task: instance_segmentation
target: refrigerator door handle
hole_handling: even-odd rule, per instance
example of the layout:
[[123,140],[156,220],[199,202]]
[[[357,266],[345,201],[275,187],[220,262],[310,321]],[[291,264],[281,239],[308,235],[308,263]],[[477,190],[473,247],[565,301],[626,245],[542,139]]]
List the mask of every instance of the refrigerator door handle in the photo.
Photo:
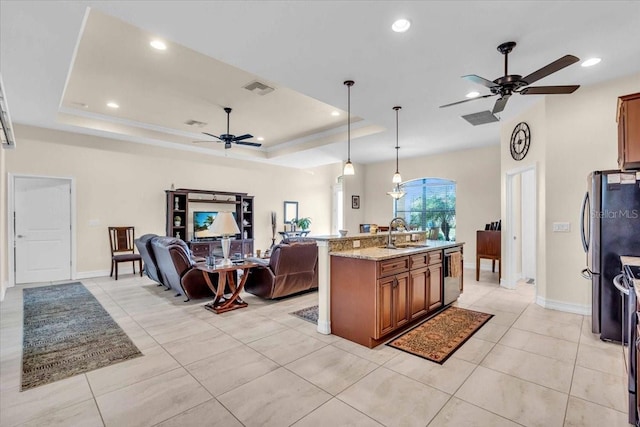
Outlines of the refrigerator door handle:
[[630,289],[622,283],[623,278],[625,274],[618,274],[618,275],[614,277],[613,282],[614,285],[619,291],[625,295],[629,296]]
[[586,236],[585,229],[585,212],[589,205],[589,192],[585,192],[585,197],[584,195],[581,211],[580,223],[581,231],[581,238],[584,251],[588,252],[589,247],[588,238],[590,236]]
[[588,280],[591,280],[592,278],[593,273],[587,268],[586,268],[581,271],[581,273],[582,277]]

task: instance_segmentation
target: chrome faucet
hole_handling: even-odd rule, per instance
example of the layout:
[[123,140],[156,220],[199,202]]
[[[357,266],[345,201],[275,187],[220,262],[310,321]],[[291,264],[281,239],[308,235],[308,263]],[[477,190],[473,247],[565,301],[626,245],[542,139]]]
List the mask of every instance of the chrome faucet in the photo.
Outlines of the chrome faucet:
[[400,217],[396,217],[391,220],[389,224],[388,241],[387,248],[390,249],[396,249],[396,247],[392,242],[392,233],[393,223],[397,221],[401,221],[404,226],[406,230],[407,224],[404,218]]

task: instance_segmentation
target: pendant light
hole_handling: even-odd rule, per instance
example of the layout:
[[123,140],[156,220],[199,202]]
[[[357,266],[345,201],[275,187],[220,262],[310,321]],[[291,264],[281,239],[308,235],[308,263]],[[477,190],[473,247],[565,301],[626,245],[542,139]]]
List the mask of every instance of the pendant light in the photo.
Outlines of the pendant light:
[[396,171],[393,176],[392,181],[395,185],[393,190],[386,193],[393,198],[397,200],[403,197],[406,193],[400,189],[400,184],[402,180],[399,170],[398,163],[399,163],[398,156],[399,145],[398,144],[398,117],[399,111],[402,107],[398,106],[392,107],[396,112],[396,147],[395,145],[396,152]]
[[348,88],[348,159],[344,166],[343,175],[354,175],[355,173],[353,165],[350,160],[350,92],[351,88],[354,84],[354,80],[348,80],[343,82]]
[[403,181],[399,172],[398,161],[399,163],[398,156],[399,147],[398,144],[398,114],[399,110],[403,107],[399,106],[396,106],[392,108],[396,111],[396,147],[395,145],[396,153],[396,169],[395,174],[394,174],[392,179],[392,183],[397,184],[399,184]]

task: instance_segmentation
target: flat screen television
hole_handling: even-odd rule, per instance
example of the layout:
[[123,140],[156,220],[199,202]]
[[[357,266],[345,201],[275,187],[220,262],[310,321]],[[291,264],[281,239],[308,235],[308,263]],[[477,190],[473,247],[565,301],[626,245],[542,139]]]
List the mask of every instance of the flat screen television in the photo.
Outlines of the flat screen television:
[[193,214],[193,238],[196,239],[208,238],[212,238],[216,237],[209,228],[209,227],[213,222],[218,213],[219,212],[205,211],[195,211]]
[[[220,236],[213,233],[209,228],[215,219],[218,213],[217,211],[193,211],[193,239],[210,239],[219,238]],[[232,215],[236,218],[236,213],[232,211]]]

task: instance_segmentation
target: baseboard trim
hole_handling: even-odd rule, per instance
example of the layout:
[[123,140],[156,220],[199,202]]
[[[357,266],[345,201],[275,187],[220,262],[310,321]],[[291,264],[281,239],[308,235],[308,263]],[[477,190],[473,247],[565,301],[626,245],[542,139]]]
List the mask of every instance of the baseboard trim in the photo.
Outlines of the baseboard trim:
[[558,301],[550,300],[540,296],[537,296],[536,300],[536,304],[542,307],[549,309],[571,313],[575,314],[586,315],[591,315],[591,305],[587,305],[570,303]]
[[320,322],[318,319],[317,330],[319,333],[327,335],[331,334],[330,321]]
[[97,271],[94,271],[76,272],[75,277],[75,279],[79,280],[92,278],[108,276],[110,271],[108,270],[101,270]]
[[[469,263],[465,263],[463,264],[463,268],[468,269],[472,269],[475,271],[476,266],[474,261]],[[491,264],[489,263],[490,264],[482,263],[481,261],[480,270],[483,271],[491,271]],[[496,274],[498,271],[498,267],[497,264],[495,270]]]

